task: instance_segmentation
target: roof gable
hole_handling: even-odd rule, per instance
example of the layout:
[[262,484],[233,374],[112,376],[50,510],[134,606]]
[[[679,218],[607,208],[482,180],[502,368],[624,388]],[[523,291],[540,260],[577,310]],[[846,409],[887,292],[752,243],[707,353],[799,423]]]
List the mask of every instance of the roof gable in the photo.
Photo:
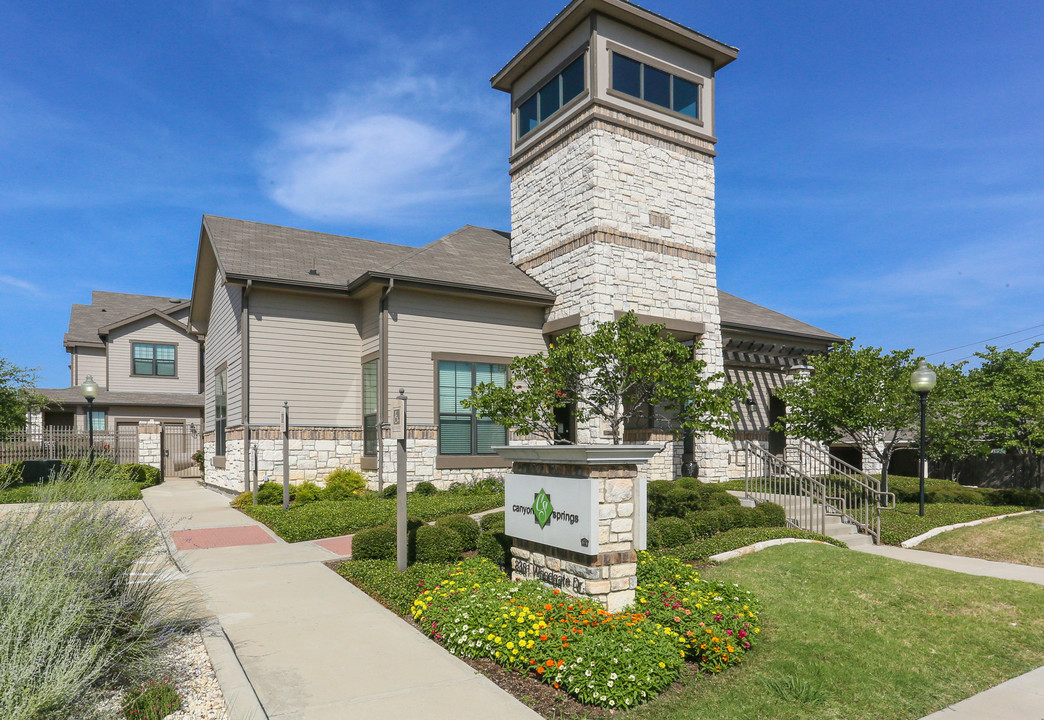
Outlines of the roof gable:
[[111,292],[105,291],[93,291],[91,305],[74,304],[71,309],[69,328],[64,337],[64,345],[68,347],[80,345],[91,347],[103,347],[101,328],[117,325],[131,318],[154,310],[161,314],[186,308],[189,301],[185,299]]

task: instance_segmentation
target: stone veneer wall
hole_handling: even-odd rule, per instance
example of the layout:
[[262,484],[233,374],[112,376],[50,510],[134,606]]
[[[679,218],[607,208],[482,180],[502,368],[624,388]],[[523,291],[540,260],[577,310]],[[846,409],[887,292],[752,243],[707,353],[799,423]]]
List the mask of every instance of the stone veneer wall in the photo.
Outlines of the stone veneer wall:
[[[516,159],[512,171],[512,261],[559,296],[547,319],[552,320],[579,313],[581,330],[591,330],[596,323],[614,320],[616,310],[705,323],[706,331],[698,357],[706,362],[708,374],[722,372],[723,365],[715,263],[714,174],[712,146],[702,140],[616,113],[611,122],[592,111],[580,115]],[[695,439],[694,448],[702,479],[717,481],[726,479],[730,445],[708,434]],[[595,420],[577,429],[577,443],[607,443],[605,429]],[[677,143],[642,132],[650,130],[677,135]]]
[[162,470],[162,426],[157,420],[139,421],[138,432],[138,463],[152,466]]
[[[289,443],[290,481],[296,483],[307,481],[322,482],[329,473],[341,468],[355,469],[367,477],[370,489],[378,489],[378,474],[376,470],[362,470],[363,446],[362,428],[317,428],[292,428]],[[437,431],[433,425],[410,426],[407,443],[408,463],[408,482],[411,487],[427,480],[443,490],[454,482],[463,482],[492,473],[502,475],[507,471],[502,467],[457,469],[440,469],[436,467]],[[204,434],[205,478],[208,483],[238,492],[244,490],[243,475],[243,428],[230,428],[226,436],[225,468],[214,466],[214,432]],[[251,428],[250,446],[258,448],[258,480],[282,481],[282,434],[278,427]],[[396,483],[397,441],[385,438],[382,442],[385,486]],[[253,473],[252,450],[249,461]]]
[[561,574],[564,588],[567,592],[589,596],[603,603],[610,612],[617,612],[634,600],[637,583],[637,552],[635,544],[635,484],[641,482],[636,465],[602,465],[592,466],[526,463],[515,462],[512,472],[555,477],[590,477],[599,479],[598,495],[599,511],[598,537],[600,554],[589,556],[516,538],[512,551],[512,579],[544,578],[547,573]]

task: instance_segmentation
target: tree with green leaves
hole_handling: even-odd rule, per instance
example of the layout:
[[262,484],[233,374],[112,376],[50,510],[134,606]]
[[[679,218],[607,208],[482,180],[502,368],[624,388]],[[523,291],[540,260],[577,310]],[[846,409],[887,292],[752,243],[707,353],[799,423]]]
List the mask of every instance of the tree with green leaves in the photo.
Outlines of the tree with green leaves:
[[887,492],[888,484],[887,470],[893,453],[919,423],[918,397],[910,389],[910,375],[914,367],[913,349],[906,349],[884,353],[880,347],[854,347],[854,338],[833,347],[828,354],[811,356],[809,362],[813,369],[811,375],[777,390],[777,394],[787,405],[786,415],[773,427],[794,436],[829,444],[849,437],[865,454],[877,459],[882,464],[882,491]]
[[543,354],[515,358],[511,365],[511,384],[505,388],[486,383],[475,387],[472,397],[461,404],[524,435],[533,434],[555,443],[556,409],[572,407],[578,424],[598,416],[609,426],[614,444],[622,443],[624,430],[639,418],[647,418],[681,432],[709,432],[726,439],[732,434],[733,403],[745,396],[746,389],[726,382],[723,373],[705,375],[706,362],[694,358],[694,349],[666,334],[664,324],[641,325],[633,313],[627,313],[615,321],[599,323],[591,334],[573,330],[557,338]]
[[934,367],[937,375],[937,385],[928,398],[926,457],[934,463],[950,467],[952,481],[958,481],[962,460],[973,457],[983,457],[989,453],[990,447],[984,440],[982,429],[982,405],[977,399],[964,369],[967,364],[962,362],[954,365],[941,364]]
[[5,358],[0,357],[0,433],[24,429],[28,412],[46,406],[48,399],[35,391],[36,376],[35,371],[18,366]]
[[1032,355],[1043,343],[1038,342],[1023,350],[1008,349],[1000,350],[994,346],[986,346],[986,352],[976,353],[983,363],[968,373],[968,394],[977,411],[980,436],[986,447],[1017,454],[1032,454],[1044,451],[1044,359],[1033,359]]

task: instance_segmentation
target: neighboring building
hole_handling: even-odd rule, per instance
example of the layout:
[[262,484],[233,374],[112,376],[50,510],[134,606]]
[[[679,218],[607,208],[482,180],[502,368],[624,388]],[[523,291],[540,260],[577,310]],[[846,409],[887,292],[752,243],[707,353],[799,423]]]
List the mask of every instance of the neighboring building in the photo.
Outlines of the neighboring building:
[[190,434],[202,430],[202,354],[199,339],[187,326],[189,303],[185,299],[93,291],[91,305],[73,304],[64,345],[70,356],[70,388],[40,389],[52,402],[37,420],[38,427],[84,431],[88,429],[87,406],[79,386],[91,375],[102,391],[94,403],[92,425],[96,432],[136,431],[141,421],[156,420],[162,424],[182,426]]
[[[714,86],[717,71],[737,57],[737,50],[622,0],[574,0],[492,79],[493,87],[511,94],[511,234],[467,226],[420,249],[211,216],[203,218],[188,325],[206,337],[205,442],[207,480],[231,488],[244,488],[254,461],[246,462],[246,447],[256,447],[259,473],[274,473],[281,464],[280,427],[284,402],[289,403],[291,478],[314,479],[341,465],[376,471],[382,446],[385,477],[394,477],[394,442],[377,438],[399,387],[409,394],[408,460],[411,480],[443,483],[506,466],[489,448],[517,439],[458,405],[477,382],[505,382],[511,358],[544,350],[549,338],[574,327],[586,330],[633,310],[645,321],[663,322],[682,341],[700,340],[706,368],[757,387],[743,409],[737,438],[776,444],[767,427],[778,412],[771,393],[808,354],[823,351],[839,337],[717,290],[714,203]],[[628,428],[627,441],[665,444],[647,471],[652,478],[674,477],[691,461],[707,481],[725,480],[737,461],[734,445],[708,435],[676,441],[661,428]],[[563,417],[563,431],[580,443],[611,441],[598,419],[577,427]]]

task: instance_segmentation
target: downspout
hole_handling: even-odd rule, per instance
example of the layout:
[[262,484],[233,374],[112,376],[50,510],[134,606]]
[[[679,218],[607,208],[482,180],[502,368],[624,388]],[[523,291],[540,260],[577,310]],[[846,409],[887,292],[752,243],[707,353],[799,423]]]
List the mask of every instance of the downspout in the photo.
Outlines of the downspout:
[[388,320],[388,297],[394,287],[394,278],[390,278],[389,283],[382,291],[379,301],[379,323],[378,327],[379,339],[378,407],[377,436],[378,491],[383,491],[384,485],[384,452],[383,448],[384,428],[387,421],[387,395],[388,373],[387,342]]
[[250,467],[249,456],[250,434],[249,411],[249,298],[252,288],[252,280],[246,279],[246,285],[242,291],[241,316],[241,414],[243,433],[243,473],[244,491],[250,490]]

